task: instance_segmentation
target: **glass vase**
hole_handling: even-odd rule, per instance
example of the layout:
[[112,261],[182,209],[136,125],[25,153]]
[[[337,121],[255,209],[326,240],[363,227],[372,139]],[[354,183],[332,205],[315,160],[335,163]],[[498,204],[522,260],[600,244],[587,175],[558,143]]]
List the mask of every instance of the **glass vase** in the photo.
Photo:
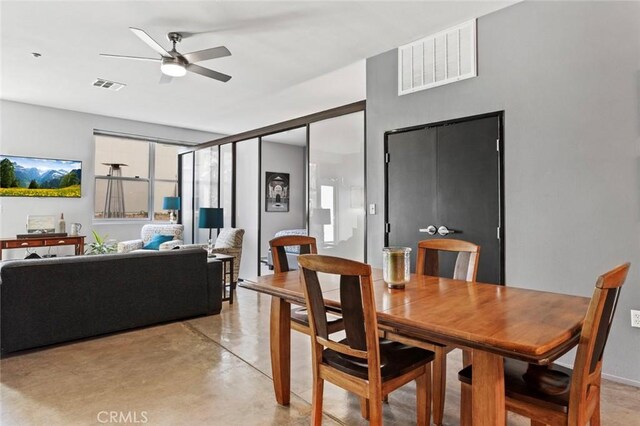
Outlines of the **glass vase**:
[[383,250],[383,278],[389,288],[400,289],[404,288],[406,283],[410,281],[410,256],[411,248],[407,247],[385,247]]

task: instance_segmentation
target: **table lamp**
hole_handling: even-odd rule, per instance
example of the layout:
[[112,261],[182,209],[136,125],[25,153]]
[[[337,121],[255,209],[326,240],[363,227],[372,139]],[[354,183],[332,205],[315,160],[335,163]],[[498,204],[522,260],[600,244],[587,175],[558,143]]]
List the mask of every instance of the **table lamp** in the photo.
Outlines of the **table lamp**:
[[163,209],[165,210],[169,210],[170,212],[170,224],[175,224],[174,210],[179,210],[180,208],[180,197],[175,197],[171,196],[173,197],[164,197],[163,200]]
[[209,234],[208,245],[207,250],[209,255],[212,255],[213,244],[211,232],[212,229],[219,229],[223,227],[223,208],[213,208],[201,207],[199,210],[199,228],[209,229]]

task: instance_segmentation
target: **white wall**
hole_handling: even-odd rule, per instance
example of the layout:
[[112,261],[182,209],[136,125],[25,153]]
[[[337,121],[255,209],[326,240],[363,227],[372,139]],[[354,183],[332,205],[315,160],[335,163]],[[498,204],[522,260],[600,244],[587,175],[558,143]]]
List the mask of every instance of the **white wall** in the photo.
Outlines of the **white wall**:
[[[157,137],[195,143],[200,143],[220,137],[219,135],[197,131],[52,108],[1,100],[0,105],[0,153],[10,155],[82,160],[82,197],[73,199],[57,198],[38,198],[6,197],[0,198],[0,237],[10,237],[25,231],[26,216],[32,214],[54,215],[58,217],[64,212],[67,224],[78,222],[83,225],[82,234],[87,235],[87,242],[93,241],[90,230],[94,229],[101,235],[106,234],[117,240],[137,238],[143,223],[125,224],[93,225],[94,194],[94,129],[113,131],[150,137]],[[2,259],[19,258],[24,257],[24,250],[4,250]],[[73,254],[71,246],[52,248],[50,253],[60,255]],[[39,254],[45,253],[49,250],[38,249]]]
[[[384,206],[383,133],[389,130],[500,110],[505,110],[505,159],[506,281],[510,285],[591,297],[597,275],[625,261],[632,262],[631,272],[621,295],[604,359],[604,373],[640,386],[640,329],[630,327],[629,309],[640,309],[640,110],[640,2],[523,2],[478,19],[478,77],[401,97],[397,96],[397,51],[393,50],[369,59],[367,63],[367,150],[368,202]],[[369,216],[368,243],[370,261],[375,264],[383,244],[383,214]]]
[[[261,255],[266,257],[269,250],[269,242],[279,230],[298,229],[306,228],[305,165],[305,147],[301,146],[263,141],[262,145],[261,208]],[[265,172],[274,172],[289,173],[290,183],[290,189],[289,212],[265,212],[265,205],[266,190],[265,185]]]

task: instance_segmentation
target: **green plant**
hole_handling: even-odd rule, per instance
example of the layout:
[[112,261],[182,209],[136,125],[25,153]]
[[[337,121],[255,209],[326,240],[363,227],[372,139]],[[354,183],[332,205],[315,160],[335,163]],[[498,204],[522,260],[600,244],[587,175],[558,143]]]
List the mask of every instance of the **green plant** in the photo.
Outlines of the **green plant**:
[[102,237],[94,230],[92,233],[96,242],[89,243],[85,254],[90,255],[102,254],[106,254],[111,253],[116,251],[116,247],[113,243],[106,240],[107,236]]

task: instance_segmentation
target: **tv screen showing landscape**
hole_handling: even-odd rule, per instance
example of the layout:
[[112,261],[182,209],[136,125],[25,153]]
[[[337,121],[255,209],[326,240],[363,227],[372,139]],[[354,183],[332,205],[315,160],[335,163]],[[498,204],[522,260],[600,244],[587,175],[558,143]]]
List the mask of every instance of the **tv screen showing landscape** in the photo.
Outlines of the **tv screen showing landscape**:
[[25,197],[81,197],[81,180],[82,176],[81,169],[81,161],[0,155],[0,196]]

